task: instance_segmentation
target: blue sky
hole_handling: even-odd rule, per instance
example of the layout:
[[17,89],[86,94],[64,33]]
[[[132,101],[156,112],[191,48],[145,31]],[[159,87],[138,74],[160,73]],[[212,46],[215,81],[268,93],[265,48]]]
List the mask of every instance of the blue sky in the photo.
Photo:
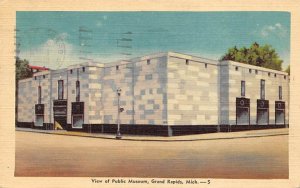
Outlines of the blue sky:
[[290,60],[290,14],[287,12],[29,12],[19,11],[17,14],[17,42],[19,45],[19,57],[28,59],[31,64],[44,66],[52,68],[58,68],[84,61],[83,59],[92,59],[99,62],[108,62],[140,56],[163,51],[173,51],[185,53],[213,59],[218,59],[226,52],[228,48],[235,46],[239,47],[248,46],[256,41],[260,44],[270,44],[284,61],[283,67],[286,67]]

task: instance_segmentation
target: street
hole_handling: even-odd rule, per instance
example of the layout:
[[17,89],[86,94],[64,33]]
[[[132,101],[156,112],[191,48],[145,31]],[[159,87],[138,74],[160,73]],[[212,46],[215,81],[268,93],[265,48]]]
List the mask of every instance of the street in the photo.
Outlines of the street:
[[210,140],[188,141],[163,142],[159,141],[131,141],[107,139],[35,133],[16,131],[16,149],[15,176],[65,177],[67,176],[82,177],[140,177],[173,178],[252,178],[265,179],[288,178],[288,135],[284,135],[263,137],[228,139]]

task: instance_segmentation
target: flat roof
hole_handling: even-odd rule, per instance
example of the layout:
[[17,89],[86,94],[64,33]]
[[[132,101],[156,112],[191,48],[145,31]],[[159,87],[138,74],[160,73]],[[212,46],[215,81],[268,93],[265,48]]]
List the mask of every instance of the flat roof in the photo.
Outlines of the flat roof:
[[278,74],[287,75],[289,74],[284,71],[280,71],[271,69],[258,66],[248,64],[244,63],[237,62],[229,60],[224,60],[226,61],[221,61],[221,64],[228,64],[232,66],[236,66],[250,69],[257,70],[265,72],[269,72]]

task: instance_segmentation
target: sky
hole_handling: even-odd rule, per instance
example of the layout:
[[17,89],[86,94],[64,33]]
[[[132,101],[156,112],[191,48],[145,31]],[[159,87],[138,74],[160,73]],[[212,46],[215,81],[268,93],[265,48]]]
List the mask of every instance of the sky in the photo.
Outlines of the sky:
[[290,59],[290,13],[286,12],[52,12],[44,12],[18,11],[16,21],[16,34],[17,54],[20,58],[29,60],[30,64],[48,67],[53,69],[62,68],[72,64],[77,64],[86,61],[92,60],[98,62],[106,63],[123,59],[127,59],[159,52],[174,51],[216,60],[226,53],[229,48],[235,46],[239,48],[244,46],[249,47],[252,43],[256,42],[261,45],[268,44],[272,46],[283,60],[283,68],[288,66]]

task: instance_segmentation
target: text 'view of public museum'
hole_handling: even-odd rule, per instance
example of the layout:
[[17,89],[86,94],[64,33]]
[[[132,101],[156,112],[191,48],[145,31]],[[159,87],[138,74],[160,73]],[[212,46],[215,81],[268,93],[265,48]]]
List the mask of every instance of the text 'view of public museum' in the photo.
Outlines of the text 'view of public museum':
[[[116,133],[118,120],[120,120],[121,133],[130,134],[173,136],[179,135],[218,132],[225,132],[254,129],[277,128],[288,127],[289,85],[289,77],[287,73],[233,61],[217,61],[174,52],[161,53],[110,63],[102,63],[88,62],[70,66],[57,70],[46,70],[34,73],[33,77],[25,79],[19,81],[17,116],[17,126],[40,129],[50,129],[61,128],[66,130],[77,131],[108,133]],[[118,102],[122,110],[118,106]]]

